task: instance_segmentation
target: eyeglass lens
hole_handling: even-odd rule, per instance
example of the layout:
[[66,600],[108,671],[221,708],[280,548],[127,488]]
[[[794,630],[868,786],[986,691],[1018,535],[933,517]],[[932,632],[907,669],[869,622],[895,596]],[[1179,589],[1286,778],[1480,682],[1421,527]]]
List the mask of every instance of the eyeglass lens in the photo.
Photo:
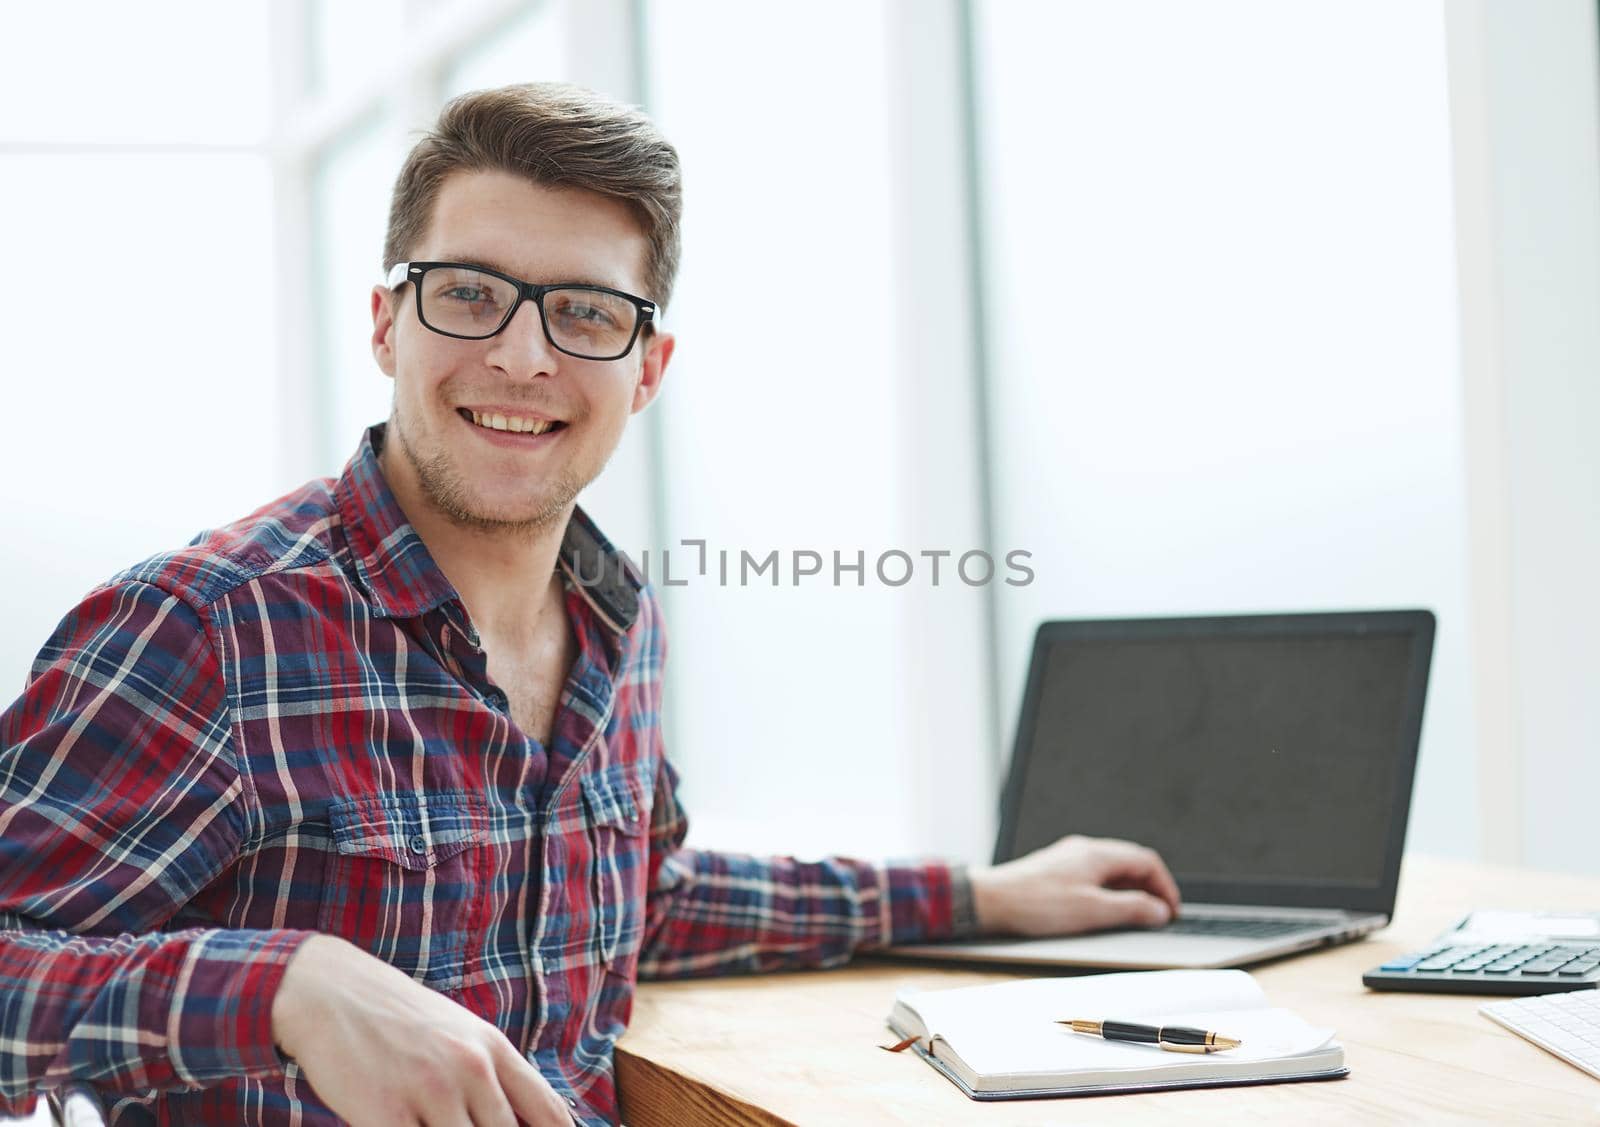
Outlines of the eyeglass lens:
[[[488,337],[501,329],[517,299],[517,289],[508,281],[487,273],[459,267],[432,267],[420,279],[422,321],[432,329],[465,337]],[[632,302],[604,291],[582,287],[565,287],[548,291],[543,296],[544,319],[553,344],[576,355],[592,358],[614,358],[628,347],[640,312]]]

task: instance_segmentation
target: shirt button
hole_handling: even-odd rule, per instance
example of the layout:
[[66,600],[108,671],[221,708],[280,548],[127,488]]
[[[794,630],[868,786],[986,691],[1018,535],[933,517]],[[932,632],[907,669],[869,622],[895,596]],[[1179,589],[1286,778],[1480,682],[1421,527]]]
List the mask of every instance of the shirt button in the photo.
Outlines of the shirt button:
[[427,852],[428,843],[424,835],[419,833],[412,836],[409,843],[409,848],[413,853],[421,855]]
[[572,1107],[576,1108],[576,1102],[575,1098],[569,1095],[565,1097],[568,1104]]

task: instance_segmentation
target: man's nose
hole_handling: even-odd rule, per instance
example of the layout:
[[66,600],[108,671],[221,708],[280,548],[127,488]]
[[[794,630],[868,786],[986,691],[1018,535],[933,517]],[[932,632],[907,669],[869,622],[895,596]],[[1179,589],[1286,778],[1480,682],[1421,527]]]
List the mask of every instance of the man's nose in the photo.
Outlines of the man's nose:
[[514,314],[510,321],[491,341],[491,348],[488,359],[491,364],[504,370],[511,376],[530,378],[553,375],[560,355],[550,343],[544,331],[539,309],[533,301],[526,301]]

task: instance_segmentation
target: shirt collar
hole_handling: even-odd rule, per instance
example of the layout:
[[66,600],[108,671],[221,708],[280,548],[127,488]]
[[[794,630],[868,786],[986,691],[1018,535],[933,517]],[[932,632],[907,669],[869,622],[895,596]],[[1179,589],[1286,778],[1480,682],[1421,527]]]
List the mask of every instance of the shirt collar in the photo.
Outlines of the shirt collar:
[[618,634],[626,634],[638,616],[639,594],[644,584],[643,578],[626,555],[618,551],[580,507],[575,506],[565,532],[557,563],[569,588],[574,587],[602,621]]
[[[378,459],[387,426],[381,422],[368,428],[336,485],[335,496],[357,577],[380,617],[415,618],[459,596],[407,519],[384,478]],[[583,510],[575,505],[559,553],[559,565],[567,581],[607,626],[620,635],[630,629],[637,617],[643,578],[627,557],[617,551]]]

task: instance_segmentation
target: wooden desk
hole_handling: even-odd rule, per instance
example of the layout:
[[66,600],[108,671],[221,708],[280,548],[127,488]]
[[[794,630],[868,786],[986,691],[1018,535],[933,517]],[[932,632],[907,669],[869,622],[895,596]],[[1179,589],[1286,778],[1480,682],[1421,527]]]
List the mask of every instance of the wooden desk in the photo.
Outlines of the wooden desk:
[[1473,907],[1600,909],[1600,880],[1409,856],[1403,866],[1396,921],[1376,937],[1252,969],[1271,1001],[1338,1030],[1352,1075],[1342,1081],[993,1103],[974,1102],[912,1053],[890,1055],[873,1047],[889,1039],[884,1021],[896,989],[953,987],[1025,977],[866,956],[839,970],[642,985],[629,1030],[617,1047],[617,1071],[624,1122],[631,1127],[695,1124],[1004,1124],[1228,1122],[1526,1122],[1600,1120],[1600,1083],[1475,1013],[1482,996],[1373,993],[1361,986],[1361,972],[1393,955],[1420,947]]

